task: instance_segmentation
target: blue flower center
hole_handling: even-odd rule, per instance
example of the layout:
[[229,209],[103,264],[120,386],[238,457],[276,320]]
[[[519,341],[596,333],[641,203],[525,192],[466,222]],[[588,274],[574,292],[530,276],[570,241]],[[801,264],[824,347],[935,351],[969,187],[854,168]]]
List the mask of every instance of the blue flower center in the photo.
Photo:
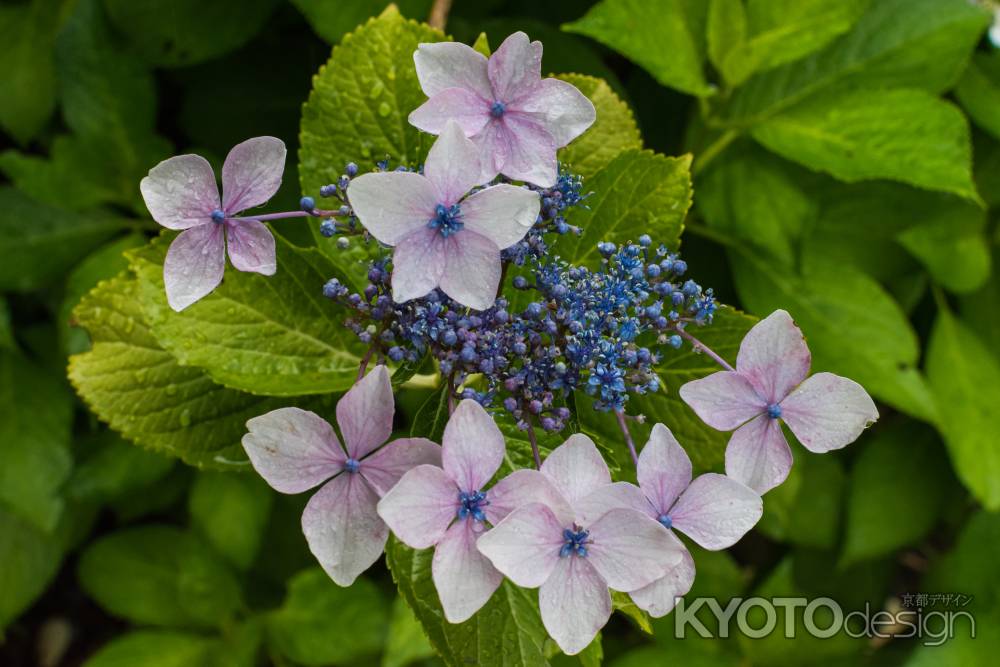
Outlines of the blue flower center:
[[224,212],[220,209],[216,209],[211,212],[210,216],[213,222],[220,224],[224,222],[226,216]]
[[768,416],[772,419],[776,419],[781,417],[782,413],[781,407],[776,403],[770,404],[767,408],[767,412]]
[[567,557],[574,553],[580,557],[586,557],[588,552],[585,545],[589,543],[589,531],[580,529],[577,525],[572,529],[564,529],[563,534],[564,543],[560,549],[559,557]]
[[498,119],[502,117],[506,110],[506,105],[499,101],[494,101],[490,107],[490,114],[494,119]]
[[428,221],[428,227],[439,231],[441,235],[445,238],[460,231],[464,228],[464,224],[461,219],[461,210],[458,204],[454,204],[449,207],[447,207],[442,204],[438,204],[435,210],[435,217]]
[[344,470],[349,473],[357,473],[360,468],[360,462],[353,458],[348,458],[344,465]]
[[672,526],[672,518],[666,514],[661,514],[657,519],[664,527],[670,529]]
[[459,501],[459,506],[457,512],[458,519],[464,519],[471,516],[474,520],[482,522],[486,518],[482,508],[490,504],[486,497],[486,492],[477,490],[470,492],[460,492],[458,497]]

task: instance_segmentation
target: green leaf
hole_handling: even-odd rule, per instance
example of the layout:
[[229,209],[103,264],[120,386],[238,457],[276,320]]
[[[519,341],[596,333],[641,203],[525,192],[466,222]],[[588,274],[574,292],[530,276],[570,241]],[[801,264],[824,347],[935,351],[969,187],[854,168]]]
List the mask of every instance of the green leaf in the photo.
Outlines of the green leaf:
[[218,627],[228,622],[241,604],[238,584],[223,562],[203,543],[190,533],[171,526],[147,525],[119,531],[93,542],[82,554],[78,566],[78,575],[81,585],[94,600],[110,613],[136,623],[172,627]]
[[560,150],[558,156],[560,161],[570,171],[587,178],[596,174],[624,150],[642,148],[642,140],[631,109],[612,90],[606,81],[594,77],[577,74],[566,74],[556,77],[577,87],[594,104],[597,114],[596,122],[582,135]]
[[192,526],[199,531],[205,540],[239,570],[247,570],[254,561],[259,550],[273,500],[269,487],[255,474],[224,472],[202,472],[197,475],[189,497],[188,505],[192,520]]
[[837,459],[831,456],[817,456],[800,447],[794,446],[794,464],[785,482],[768,493],[764,505],[764,514],[756,529],[775,540],[811,548],[830,549],[836,545],[840,532],[841,509],[845,484],[845,476],[842,466]]
[[0,503],[0,640],[2,640],[4,628],[24,611],[46,588],[57,572],[61,558],[61,550],[56,539],[8,510],[4,505]]
[[953,106],[921,90],[892,90],[880,91],[861,89],[815,97],[768,119],[751,130],[753,137],[770,150],[813,169],[827,172],[839,179],[849,182],[874,179],[891,179],[929,189],[949,192],[980,202],[972,179],[970,135],[965,117]]
[[11,320],[9,306],[5,298],[0,295],[0,350],[8,350],[13,351],[17,349],[17,345],[15,340]]
[[[344,34],[363,23],[370,17],[378,14],[391,4],[390,0],[340,0],[334,4],[327,0],[292,0],[292,2],[306,18],[316,33],[330,44],[338,42]],[[403,15],[411,18],[422,19],[428,15],[432,2],[431,0],[395,0],[395,4]]]
[[492,52],[489,43],[488,35],[484,32],[480,32],[480,33],[475,41],[472,45],[473,49],[484,56],[489,58]]
[[443,382],[441,386],[433,391],[419,407],[413,417],[410,430],[410,437],[424,437],[440,444],[444,429],[449,417],[449,388],[447,382]]
[[[977,636],[972,636],[972,620],[964,614],[947,619],[954,634],[949,636],[939,645],[934,637],[925,636],[921,643],[915,648],[903,667],[964,667],[968,665],[987,665],[992,663],[1000,651],[1000,634],[994,631],[1000,622],[1000,608],[994,608],[985,613],[974,613]],[[948,610],[957,613],[963,612],[970,613],[966,608],[952,609]]]
[[343,391],[353,385],[361,356],[360,344],[340,319],[336,306],[322,295],[322,285],[332,277],[344,278],[329,259],[315,249],[297,249],[280,236],[276,237],[278,272],[272,276],[237,271],[229,265],[224,282],[212,293],[178,314],[167,304],[163,278],[163,264],[169,240],[165,235],[142,249],[130,253],[132,268],[139,280],[142,312],[155,339],[183,365],[201,368],[218,384],[256,394],[283,396]]
[[217,639],[200,635],[168,631],[136,630],[119,636],[105,645],[84,663],[84,667],[214,667],[221,664],[218,660],[223,644]]
[[128,45],[150,64],[163,67],[175,67],[196,64],[224,54],[241,46],[249,40],[263,27],[275,8],[276,0],[217,0],[207,3],[196,0],[150,0],[139,3],[129,0],[105,0],[104,4],[115,27],[130,40]]
[[[707,21],[707,48],[709,61],[723,76],[728,83],[737,83],[744,75],[732,71],[727,65],[727,56],[738,48],[744,47],[747,35],[747,22],[746,9],[742,0],[710,0]],[[750,73],[748,68],[746,75]]]
[[991,255],[988,241],[985,235],[987,221],[985,211],[971,204],[964,206],[960,204],[953,207],[954,213],[950,218],[912,227],[897,236],[898,242],[923,264],[939,284],[953,292],[969,292],[981,287],[990,276],[991,266]]
[[955,90],[955,95],[975,124],[988,132],[994,137],[1000,139],[1000,53],[979,53],[974,54]]
[[[1000,348],[1000,272],[994,271],[988,281],[977,291],[970,294],[962,295],[960,302],[960,311],[963,321],[987,347],[995,350]],[[995,267],[1000,260],[1000,244],[994,243],[992,262]]]
[[433,657],[435,652],[428,639],[412,611],[402,597],[395,597],[392,605],[392,609],[385,646],[382,656],[381,667],[404,667],[414,662]]
[[[801,273],[786,269],[751,251],[733,249],[730,254],[737,292],[750,311],[763,316],[781,307],[789,311],[807,338],[812,352],[814,371],[824,370],[846,376],[860,383],[873,395],[912,416],[929,421],[936,418],[936,407],[924,380],[916,368],[919,353],[918,338],[897,303],[871,278],[853,267],[815,257],[803,265]],[[845,323],[849,323],[849,336],[845,337]]]
[[[248,465],[240,440],[245,432],[245,420],[291,403],[287,400],[260,397],[221,387],[199,369],[182,366],[158,344],[144,321],[138,298],[139,283],[123,275],[102,283],[85,298],[73,313],[77,323],[87,329],[94,344],[91,351],[70,357],[69,376],[78,393],[96,415],[125,437],[147,448],[177,456],[192,465],[222,468]],[[318,398],[294,403],[306,409],[321,409],[329,402]]]
[[413,611],[442,660],[450,667],[461,667],[471,664],[496,665],[504,667],[548,666],[545,649],[547,637],[541,622],[535,592],[517,587],[505,580],[487,604],[468,621],[458,624],[447,623],[430,573],[433,550],[413,551],[391,537],[386,548],[386,560],[401,595]]
[[295,663],[305,665],[362,664],[364,658],[378,653],[382,647],[388,616],[388,605],[376,586],[367,578],[358,578],[351,587],[342,588],[333,583],[322,569],[317,567],[302,571],[289,581],[288,595],[282,607],[266,616],[268,642],[274,650]]
[[700,0],[603,0],[588,11],[583,17],[572,23],[563,26],[564,30],[586,35],[617,51],[643,67],[661,84],[700,97],[711,95],[714,89],[706,82],[702,67],[705,54],[705,26],[707,18],[707,3]]
[[628,150],[623,152],[587,181],[587,186],[594,194],[587,199],[588,209],[577,209],[569,221],[583,230],[579,237],[564,237],[561,248],[575,244],[575,251],[566,250],[565,255],[578,263],[599,260],[596,244],[604,240],[619,243],[637,239],[642,234],[649,233],[656,244],[662,243],[671,248],[677,249],[685,216],[691,203],[690,155],[678,157],[668,157],[648,151]]
[[83,256],[123,228],[125,222],[105,213],[76,214],[32,199],[10,187],[0,187],[0,255],[5,259],[0,265],[0,290],[26,291],[44,286],[60,277]]
[[613,610],[623,614],[627,617],[643,632],[650,635],[654,634],[650,617],[648,613],[638,607],[627,593],[623,593],[619,591],[611,591]]
[[986,508],[992,510],[1000,509],[1000,444],[995,436],[995,410],[1000,401],[1000,363],[992,350],[941,304],[936,322],[931,334],[927,356],[927,377],[940,406],[939,426],[947,445],[952,463],[961,481]]
[[947,552],[940,554],[930,567],[922,584],[923,590],[959,593],[967,595],[974,594],[974,608],[980,610],[992,608],[1000,611],[1000,570],[996,566],[994,555],[1000,548],[1000,515],[980,509],[973,514],[962,528],[955,545]]
[[849,564],[890,554],[895,550],[918,541],[928,533],[937,521],[951,478],[947,460],[932,431],[908,421],[900,425],[878,430],[863,438],[861,452],[851,472],[847,507],[846,534],[841,563]]
[[59,489],[72,471],[72,459],[69,448],[72,419],[72,400],[63,383],[17,354],[0,351],[0,479],[0,500],[45,532],[53,530],[64,506]]
[[78,439],[75,445],[75,452],[79,460],[67,485],[67,494],[75,500],[104,502],[119,498],[136,491],[149,489],[150,485],[165,477],[174,466],[174,459],[142,449],[128,443],[112,431],[104,430],[95,435]]

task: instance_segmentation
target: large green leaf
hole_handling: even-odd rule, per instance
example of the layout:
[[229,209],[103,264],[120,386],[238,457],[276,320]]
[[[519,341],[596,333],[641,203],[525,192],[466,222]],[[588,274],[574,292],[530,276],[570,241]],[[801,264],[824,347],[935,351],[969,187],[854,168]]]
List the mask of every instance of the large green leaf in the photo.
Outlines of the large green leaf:
[[778,487],[768,492],[764,504],[764,513],[760,522],[756,527],[760,532],[776,540],[810,548],[829,549],[836,545],[840,532],[845,476],[843,467],[837,458],[830,456],[818,456],[796,445],[794,449],[794,464],[787,479]]
[[989,53],[975,53],[955,90],[956,96],[975,124],[987,131],[996,138],[1000,139],[1000,53],[995,52]]
[[404,667],[412,662],[433,657],[435,653],[420,624],[403,598],[396,596],[392,606],[392,612],[385,645],[382,657],[382,667]]
[[401,594],[413,611],[442,660],[450,667],[463,667],[467,665],[495,665],[499,667],[548,666],[545,645],[548,640],[539,615],[536,592],[516,587],[508,581],[503,582],[487,604],[469,620],[459,624],[451,624],[445,620],[431,576],[432,550],[414,551],[391,538],[386,549],[386,559]]
[[4,628],[27,608],[45,589],[57,572],[61,557],[61,547],[56,539],[10,511],[0,503],[0,638],[2,638]]
[[217,667],[224,648],[223,643],[217,639],[200,635],[171,631],[137,630],[122,635],[107,643],[84,663],[84,667]]
[[[77,391],[95,414],[124,436],[147,448],[174,455],[193,465],[221,468],[248,465],[240,441],[248,419],[277,408],[289,405],[291,401],[256,396],[218,386],[200,369],[180,366],[172,355],[160,346],[145,323],[138,298],[138,282],[123,275],[102,283],[83,300],[74,312],[77,323],[87,329],[94,344],[91,350],[70,358],[69,376]],[[322,399],[310,399],[309,403],[297,402],[300,407],[319,409],[327,402]]]
[[581,136],[559,151],[559,160],[569,171],[587,178],[595,174],[623,151],[642,148],[642,140],[632,112],[628,105],[617,96],[605,80],[578,74],[565,74],[557,77],[575,86],[594,103],[597,114],[595,123]]
[[210,545],[239,570],[247,570],[257,557],[274,496],[268,486],[255,474],[224,472],[200,472],[196,478],[188,499],[188,505],[193,525]]
[[316,249],[298,249],[280,237],[276,237],[278,271],[272,276],[237,271],[229,265],[224,282],[209,295],[178,314],[167,305],[163,279],[163,263],[167,248],[166,236],[131,254],[133,268],[139,280],[143,316],[155,338],[181,365],[201,368],[217,383],[254,394],[284,396],[344,391],[354,383],[363,349],[355,336],[344,326],[337,306],[322,295],[323,284],[333,276],[345,280],[330,260]]
[[967,121],[957,108],[922,90],[894,90],[878,91],[859,89],[817,96],[771,117],[751,130],[753,137],[772,151],[815,170],[825,171],[846,182],[876,179],[891,179],[930,189],[954,193],[973,200],[978,199],[971,171],[971,145]]
[[[370,17],[382,11],[390,4],[390,0],[340,0],[335,3],[324,0],[292,0],[292,2],[306,18],[315,32],[329,43],[337,43],[343,35],[365,21]],[[397,0],[395,3],[403,15],[416,19],[422,19],[426,17],[432,4],[432,0]]]
[[123,497],[136,492],[147,493],[151,485],[162,479],[173,469],[175,462],[172,458],[136,447],[126,442],[117,434],[109,430],[104,430],[88,437],[78,437],[75,442],[76,465],[66,488],[67,495],[75,501],[104,502]]
[[927,376],[940,406],[939,424],[955,470],[964,484],[988,510],[1000,510],[1000,444],[996,437],[996,407],[1000,402],[1000,364],[993,350],[984,345],[966,325],[952,315],[942,304],[931,335],[927,357]]
[[603,0],[575,22],[565,25],[564,29],[591,37],[619,52],[643,67],[662,84],[698,96],[708,96],[714,91],[704,77],[703,62],[705,55],[705,28],[707,17],[707,3],[702,0]]

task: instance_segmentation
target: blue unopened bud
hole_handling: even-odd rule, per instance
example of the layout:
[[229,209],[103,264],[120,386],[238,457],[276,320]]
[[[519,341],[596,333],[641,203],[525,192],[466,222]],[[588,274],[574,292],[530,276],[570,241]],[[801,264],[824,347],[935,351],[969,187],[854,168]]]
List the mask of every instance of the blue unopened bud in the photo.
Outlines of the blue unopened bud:
[[336,227],[335,222],[331,219],[326,219],[321,223],[320,228],[320,232],[323,237],[329,238],[335,235],[336,231]]
[[316,204],[314,198],[309,196],[305,196],[300,199],[300,208],[304,211],[311,213],[315,208]]
[[358,166],[354,162],[350,162],[346,164],[345,170],[347,175],[352,178],[358,173]]
[[647,247],[651,245],[652,241],[651,237],[646,234],[642,234],[638,239],[638,243],[643,247]]

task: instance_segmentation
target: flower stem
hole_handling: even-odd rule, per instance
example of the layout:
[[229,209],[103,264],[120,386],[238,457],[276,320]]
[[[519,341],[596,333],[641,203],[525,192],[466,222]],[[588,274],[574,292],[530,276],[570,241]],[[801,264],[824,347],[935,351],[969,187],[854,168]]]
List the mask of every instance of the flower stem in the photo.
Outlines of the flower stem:
[[432,27],[444,31],[453,0],[434,0],[427,23]]
[[317,209],[309,212],[302,210],[282,212],[242,217],[235,216],[228,218],[234,220],[253,220],[261,222],[279,219],[284,219],[298,217],[335,217],[341,215],[339,211],[330,211]]
[[373,344],[370,346],[361,360],[358,372],[356,379],[356,383],[361,381],[365,374],[369,362],[377,346]]
[[536,469],[540,469],[541,463],[540,451],[538,446],[533,423],[530,417],[527,421],[527,430],[526,430],[529,441],[531,445]]
[[732,130],[727,130],[717,138],[696,158],[692,167],[692,175],[697,175],[735,140],[740,136],[738,131]]
[[631,456],[635,465],[638,466],[638,457],[633,440],[626,421],[626,416],[623,410],[615,410],[615,413],[619,427],[622,432],[624,438],[629,450]]
[[684,329],[678,328],[677,331],[680,336],[691,342],[694,349],[702,352],[706,354],[727,371],[735,372],[735,368],[724,359]]

